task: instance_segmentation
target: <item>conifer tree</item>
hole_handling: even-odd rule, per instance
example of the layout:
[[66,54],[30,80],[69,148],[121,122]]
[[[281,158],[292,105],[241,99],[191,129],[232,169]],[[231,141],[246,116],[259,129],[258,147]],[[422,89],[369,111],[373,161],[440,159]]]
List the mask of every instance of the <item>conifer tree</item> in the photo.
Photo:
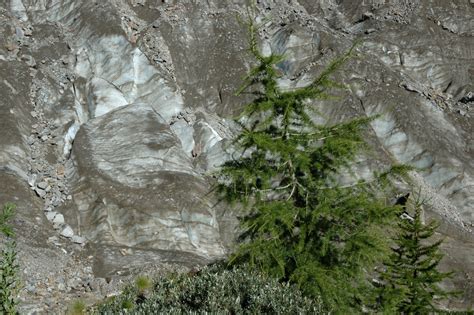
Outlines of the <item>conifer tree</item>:
[[322,100],[330,98],[332,89],[343,89],[343,85],[330,78],[355,53],[353,48],[341,57],[335,60],[310,84],[304,87],[291,90],[282,90],[278,84],[278,66],[284,56],[273,54],[265,57],[259,49],[257,39],[258,26],[250,18],[247,23],[250,51],[257,61],[244,80],[244,84],[238,93],[249,92],[254,95],[254,100],[245,107],[242,114],[236,119],[242,130],[233,143],[237,149],[233,159],[225,163],[220,170],[219,190],[228,201],[242,203],[248,211],[241,219],[242,233],[240,247],[231,258],[231,263],[248,263],[279,279],[296,283],[310,296],[319,296],[335,310],[347,311],[362,304],[365,298],[366,273],[385,253],[384,248],[388,248],[383,229],[393,218],[394,208],[386,206],[376,198],[368,182],[361,181],[345,188],[337,184],[338,171],[349,166],[364,145],[363,132],[371,118],[359,118],[332,125],[317,125],[311,117],[319,113],[309,100]]
[[451,276],[453,272],[439,272],[438,266],[443,256],[440,250],[441,240],[429,243],[439,225],[437,222],[433,221],[426,225],[422,221],[422,201],[416,200],[413,205],[412,214],[401,216],[398,222],[399,232],[394,239],[395,245],[383,272],[381,272],[381,279],[384,285],[380,287],[379,303],[384,311],[388,313],[417,314],[428,314],[436,312],[435,301],[448,297],[457,293],[443,290],[438,286],[441,281]]

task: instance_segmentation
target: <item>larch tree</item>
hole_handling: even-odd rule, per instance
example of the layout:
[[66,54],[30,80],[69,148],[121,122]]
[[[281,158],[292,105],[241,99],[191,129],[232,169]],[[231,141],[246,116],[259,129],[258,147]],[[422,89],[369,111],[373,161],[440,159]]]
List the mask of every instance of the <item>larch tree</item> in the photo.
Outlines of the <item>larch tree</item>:
[[443,240],[431,241],[439,224],[433,221],[425,225],[422,219],[422,208],[423,202],[415,199],[407,209],[405,215],[401,216],[398,222],[398,232],[395,238],[391,254],[380,275],[382,285],[380,286],[378,303],[382,310],[387,313],[418,314],[429,314],[437,311],[435,304],[436,301],[458,294],[458,292],[443,290],[439,285],[441,281],[451,276],[453,272],[442,272],[438,270],[440,262],[443,256],[440,249]]
[[[257,37],[258,26],[250,18],[247,23],[250,51],[257,61],[244,80],[244,84],[237,94],[248,92],[254,95],[253,101],[246,105],[236,121],[241,126],[241,133],[234,139],[235,153],[233,159],[225,163],[219,171],[218,191],[229,202],[242,204],[247,211],[240,218],[242,230],[240,246],[230,259],[231,264],[246,263],[282,280],[298,284],[308,296],[321,296],[328,306],[341,312],[353,310],[363,305],[370,286],[366,276],[388,251],[385,226],[393,222],[397,212],[396,207],[386,206],[373,189],[376,181],[360,181],[348,186],[338,185],[338,178],[341,170],[349,168],[360,150],[365,147],[364,132],[372,118],[364,117],[330,125],[315,124],[314,116],[318,115],[318,110],[310,100],[324,100],[330,98],[332,89],[344,89],[344,86],[331,78],[355,53],[354,47],[331,63],[307,86],[284,91],[278,84],[279,73],[278,65],[285,57],[276,54],[264,55],[259,48]],[[376,179],[386,178],[391,171],[381,172]],[[392,168],[404,173],[404,167]]]

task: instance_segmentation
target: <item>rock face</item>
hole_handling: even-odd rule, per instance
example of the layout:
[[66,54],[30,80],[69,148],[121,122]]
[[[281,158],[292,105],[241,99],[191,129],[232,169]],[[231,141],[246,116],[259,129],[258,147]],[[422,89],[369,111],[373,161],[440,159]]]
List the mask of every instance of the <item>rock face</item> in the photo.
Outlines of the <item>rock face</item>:
[[[75,279],[94,284],[93,276],[110,278],[149,264],[171,263],[189,267],[225,257],[234,236],[236,218],[211,195],[211,172],[229,157],[227,141],[235,130],[230,119],[246,100],[234,94],[252,61],[247,52],[246,32],[235,17],[246,13],[245,1],[61,0],[10,0],[0,3],[0,111],[1,117],[0,152],[1,202],[12,201],[18,204],[17,225],[25,266],[34,265],[31,260],[41,247],[58,265],[70,271],[63,283],[44,294],[53,297],[55,290],[66,291],[68,282],[83,288]],[[257,0],[257,19],[264,22],[259,33],[264,51],[285,54],[286,60],[280,64],[282,87],[291,88],[309,83],[325,64],[349,48],[359,38],[358,54],[338,76],[350,89],[336,102],[315,102],[329,122],[362,115],[381,115],[373,124],[369,140],[376,152],[362,164],[357,174],[368,174],[370,166],[399,162],[419,167],[412,175],[412,188],[429,198],[425,216],[442,220],[441,233],[447,238],[445,267],[459,270],[455,279],[446,285],[462,289],[466,292],[461,300],[451,302],[450,307],[472,306],[474,295],[473,279],[474,175],[473,151],[474,51],[474,5],[468,0],[359,1]],[[59,308],[54,302],[42,303],[41,290],[30,285],[25,292],[24,311]],[[78,254],[77,259],[93,269],[78,270],[64,252]],[[41,272],[52,272],[46,264],[37,271],[37,282],[46,281]],[[38,234],[30,235],[23,230],[24,226]],[[39,298],[27,300],[32,291]]]
[[[76,188],[73,200],[77,213],[77,225],[81,232],[97,244],[120,246],[131,250],[152,251],[157,250],[183,252],[170,260],[185,263],[195,263],[196,259],[187,257],[201,256],[200,261],[224,256],[224,249],[219,236],[219,225],[210,199],[206,197],[210,187],[193,166],[193,159],[189,152],[184,151],[178,136],[174,133],[169,124],[150,105],[135,105],[122,107],[90,121],[79,130],[74,143],[73,154],[75,158],[78,182],[73,184]],[[144,263],[137,254],[133,263],[139,265]]]

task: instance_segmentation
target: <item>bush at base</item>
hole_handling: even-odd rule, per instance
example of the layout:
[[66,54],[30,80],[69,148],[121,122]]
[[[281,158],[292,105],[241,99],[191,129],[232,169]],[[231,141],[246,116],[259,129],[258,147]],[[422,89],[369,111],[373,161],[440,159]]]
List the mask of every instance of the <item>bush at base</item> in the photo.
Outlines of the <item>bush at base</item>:
[[314,314],[323,313],[322,304],[318,301],[311,300],[304,298],[299,290],[294,286],[280,283],[274,279],[270,279],[250,270],[242,268],[236,268],[232,270],[226,270],[221,267],[214,266],[205,268],[196,274],[173,274],[156,279],[152,287],[148,292],[129,286],[121,295],[98,307],[97,314],[115,314],[119,313],[136,314],[156,314],[160,313],[187,314],[193,313],[246,314]]
[[18,314],[16,309],[18,304],[17,295],[20,289],[19,282],[19,267],[17,259],[17,254],[16,243],[14,239],[15,233],[12,226],[7,222],[12,219],[15,214],[15,204],[7,203],[0,212],[0,238],[2,233],[7,239],[0,254],[0,314]]

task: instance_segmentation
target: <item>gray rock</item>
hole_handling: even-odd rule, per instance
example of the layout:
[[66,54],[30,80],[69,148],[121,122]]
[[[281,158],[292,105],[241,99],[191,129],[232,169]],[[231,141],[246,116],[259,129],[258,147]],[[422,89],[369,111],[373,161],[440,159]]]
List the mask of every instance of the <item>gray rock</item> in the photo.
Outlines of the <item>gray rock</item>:
[[66,286],[71,289],[78,289],[82,287],[82,280],[79,278],[72,278],[74,279],[70,279],[66,282]]
[[27,26],[23,28],[23,29],[25,36],[31,36],[33,34],[34,28],[30,25]]
[[46,190],[48,187],[49,186],[47,182],[43,181],[42,181],[37,184],[37,188],[42,190]]
[[76,235],[73,235],[71,239],[73,243],[80,244],[85,244],[86,240],[84,237]]
[[52,201],[52,205],[55,207],[59,206],[61,203],[61,199],[59,195],[57,195],[53,197]]
[[408,91],[421,93],[421,89],[408,82],[402,82],[401,81],[400,86],[404,88]]
[[59,282],[57,286],[59,291],[65,291],[67,290],[67,286],[66,283],[62,282]]
[[26,287],[26,290],[31,294],[35,294],[37,292],[37,288],[33,285],[32,284],[28,284]]
[[[82,232],[88,239],[105,244],[114,244],[133,248],[145,243],[150,250],[190,251],[204,257],[222,257],[225,249],[220,241],[220,232],[215,218],[216,214],[210,203],[203,199],[209,189],[207,184],[194,169],[189,153],[184,152],[176,135],[170,130],[169,125],[150,107],[137,105],[124,107],[92,120],[80,130],[74,142],[73,156],[77,164],[78,176],[85,181],[80,190],[75,191],[74,204],[83,209],[80,219]],[[91,206],[85,198],[91,194],[100,194],[103,201]],[[91,175],[101,173],[112,179],[105,182],[100,178],[90,181]],[[146,257],[135,256],[136,264]],[[137,122],[123,124],[124,120]],[[124,200],[119,202],[118,195]],[[113,191],[120,191],[117,196]]]
[[56,236],[52,236],[48,238],[48,242],[53,243],[57,243],[59,240],[60,239]]
[[27,138],[27,142],[29,145],[33,145],[36,141],[36,137],[32,136],[30,136]]
[[58,214],[58,213],[54,211],[50,211],[46,213],[46,218],[47,216],[48,221],[53,222],[53,221]]
[[15,27],[15,33],[18,38],[20,38],[24,36],[24,32],[21,27]]
[[37,176],[34,174],[33,174],[29,176],[28,179],[28,183],[30,187],[34,187],[36,186],[36,182]]
[[25,61],[26,64],[30,67],[36,67],[36,62],[34,58],[30,55],[22,55],[21,59]]
[[94,278],[91,282],[90,280],[89,285],[92,291],[97,292],[101,292],[103,288],[107,285],[107,283],[106,279],[102,278],[98,277],[100,278]]
[[72,229],[68,224],[60,233],[61,236],[68,238],[72,238],[74,235],[74,233]]
[[45,198],[46,194],[47,194],[46,191],[45,191],[41,189],[35,189],[35,191],[39,197],[44,198]]
[[62,214],[58,213],[59,214],[56,214],[53,220],[52,219],[53,224],[57,225],[61,225],[65,223],[64,216]]

